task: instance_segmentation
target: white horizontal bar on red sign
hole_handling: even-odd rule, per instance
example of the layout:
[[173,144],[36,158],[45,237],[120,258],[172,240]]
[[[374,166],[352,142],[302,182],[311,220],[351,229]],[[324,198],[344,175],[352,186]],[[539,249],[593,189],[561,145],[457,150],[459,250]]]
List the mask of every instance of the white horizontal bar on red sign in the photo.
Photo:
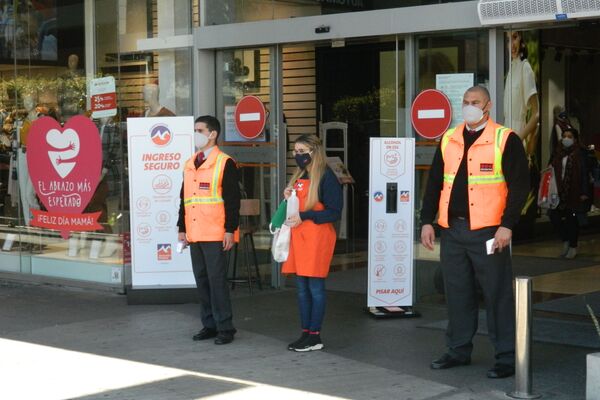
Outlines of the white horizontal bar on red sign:
[[430,109],[428,110],[418,110],[418,119],[438,119],[445,118],[445,110],[443,109]]
[[257,121],[261,120],[260,119],[260,113],[241,113],[239,116],[239,118],[240,122]]

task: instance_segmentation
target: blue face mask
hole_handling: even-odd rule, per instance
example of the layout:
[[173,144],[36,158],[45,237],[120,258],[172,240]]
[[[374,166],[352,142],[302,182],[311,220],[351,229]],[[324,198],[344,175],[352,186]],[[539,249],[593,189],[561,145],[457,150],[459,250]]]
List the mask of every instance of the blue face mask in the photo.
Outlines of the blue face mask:
[[295,156],[295,160],[299,168],[304,169],[309,165],[312,160],[310,153],[304,153],[302,154],[296,154]]

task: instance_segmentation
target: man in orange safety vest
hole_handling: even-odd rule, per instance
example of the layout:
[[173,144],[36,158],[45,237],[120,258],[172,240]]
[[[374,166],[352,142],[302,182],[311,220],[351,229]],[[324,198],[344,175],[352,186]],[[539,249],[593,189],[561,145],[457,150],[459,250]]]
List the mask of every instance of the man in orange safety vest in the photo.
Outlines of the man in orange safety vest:
[[468,88],[463,97],[463,112],[464,122],[444,133],[434,157],[421,210],[421,242],[428,250],[434,250],[435,233],[433,223],[437,212],[441,232],[440,255],[449,320],[446,335],[447,352],[431,363],[431,369],[442,369],[471,364],[472,339],[477,330],[479,297],[477,291],[477,283],[481,287],[486,308],[489,336],[495,348],[495,363],[487,372],[488,378],[505,378],[514,374],[515,320],[510,248],[512,229],[518,220],[529,189],[529,180],[527,159],[520,139],[512,130],[496,123],[489,116],[492,104],[488,90],[480,85]]
[[216,143],[220,133],[220,122],[213,116],[202,116],[195,119],[194,132],[195,153],[185,164],[178,223],[179,233],[179,242],[190,246],[192,266],[200,301],[203,328],[192,338],[197,341],[215,338],[214,343],[219,345],[231,343],[236,332],[232,322],[232,311],[227,276],[226,254],[239,239],[239,229],[240,190],[237,168],[233,159],[219,149]]

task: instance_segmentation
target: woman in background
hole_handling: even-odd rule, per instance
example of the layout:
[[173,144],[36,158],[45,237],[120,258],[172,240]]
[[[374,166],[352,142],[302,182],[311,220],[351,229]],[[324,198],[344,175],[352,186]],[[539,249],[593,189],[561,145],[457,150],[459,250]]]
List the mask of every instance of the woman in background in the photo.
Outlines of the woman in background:
[[562,133],[561,143],[556,148],[551,163],[554,169],[560,202],[557,208],[549,211],[548,215],[552,223],[563,242],[563,250],[560,256],[569,259],[576,258],[579,232],[578,213],[584,211],[589,195],[589,181],[587,172],[585,151],[580,144],[578,131],[574,128],[568,127]]

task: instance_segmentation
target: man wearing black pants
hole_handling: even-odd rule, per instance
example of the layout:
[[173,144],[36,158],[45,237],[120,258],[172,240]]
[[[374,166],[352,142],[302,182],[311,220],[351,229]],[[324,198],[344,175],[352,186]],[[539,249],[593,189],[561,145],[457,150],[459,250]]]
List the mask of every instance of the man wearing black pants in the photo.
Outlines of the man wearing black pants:
[[214,344],[227,344],[232,342],[236,331],[232,322],[232,311],[227,276],[226,254],[239,239],[239,216],[240,200],[239,179],[235,162],[215,145],[220,132],[220,122],[212,116],[203,116],[196,119],[194,127],[194,139],[196,152],[185,164],[178,223],[179,233],[179,241],[190,248],[193,270],[201,306],[201,317],[203,328],[194,336],[192,340],[203,340],[215,338]]
[[487,89],[476,85],[465,92],[463,99],[463,114],[465,122],[445,133],[434,157],[421,212],[422,231],[421,242],[427,249],[434,250],[435,231],[432,225],[435,215],[439,212],[438,224],[442,227],[440,254],[449,318],[446,336],[447,353],[430,364],[432,369],[442,369],[471,364],[472,340],[478,325],[478,306],[477,283],[481,286],[486,307],[489,336],[495,348],[495,364],[487,373],[488,378],[504,378],[514,374],[514,356],[515,316],[510,249],[512,229],[517,222],[529,189],[529,180],[527,160],[522,143],[515,133],[491,120],[488,115],[492,105]]

